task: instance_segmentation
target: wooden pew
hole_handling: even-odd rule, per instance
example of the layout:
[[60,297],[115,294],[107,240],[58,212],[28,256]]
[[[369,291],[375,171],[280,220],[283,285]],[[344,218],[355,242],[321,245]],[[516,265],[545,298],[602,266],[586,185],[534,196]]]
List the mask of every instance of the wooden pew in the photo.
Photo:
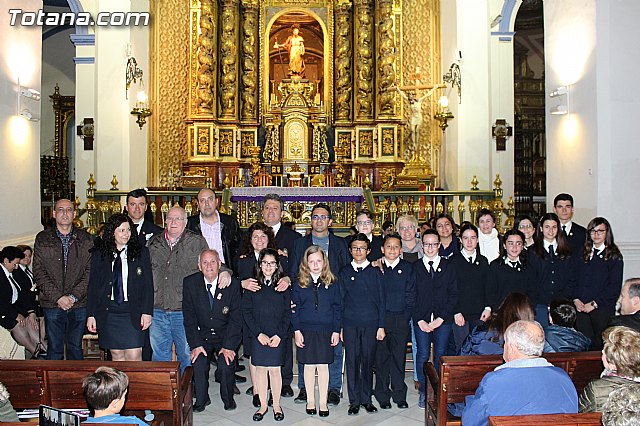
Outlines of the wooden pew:
[[192,401],[192,368],[188,367],[181,377],[179,362],[141,362],[78,361],[17,360],[0,361],[0,380],[7,388],[11,396],[11,403],[16,410],[35,408],[42,404],[58,408],[85,408],[87,405],[83,395],[82,382],[85,377],[101,366],[107,366],[119,369],[127,374],[129,378],[128,396],[122,414],[127,415],[136,415],[142,418],[144,410],[152,410],[155,416],[154,424],[161,424],[177,426],[191,426],[193,422]]
[[522,416],[489,416],[489,424],[492,426],[514,426],[537,425],[572,426],[602,425],[602,413],[594,412],[596,413],[564,414],[530,415]]
[[[435,372],[435,367],[431,362],[425,363],[424,368],[428,398],[425,413],[427,424],[434,424],[440,426],[461,426],[460,418],[455,417],[448,413],[447,408],[448,403],[464,402],[466,396],[474,394],[484,375],[504,363],[501,355],[488,355],[484,356],[441,356],[441,370],[439,375]],[[601,361],[601,352],[594,351],[592,352],[580,352],[548,353],[543,355],[550,363],[566,371],[576,387],[579,395],[584,388],[591,380],[598,378],[603,369]]]

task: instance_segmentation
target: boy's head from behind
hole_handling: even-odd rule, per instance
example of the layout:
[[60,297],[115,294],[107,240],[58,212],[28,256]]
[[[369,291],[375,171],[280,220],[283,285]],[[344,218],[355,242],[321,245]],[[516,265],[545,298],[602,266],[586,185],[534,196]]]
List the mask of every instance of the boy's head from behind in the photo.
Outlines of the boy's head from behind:
[[550,317],[553,324],[559,326],[573,328],[575,324],[577,315],[576,310],[573,304],[570,300],[564,299],[555,299],[550,304]]
[[[86,400],[90,407],[97,411],[101,411],[108,410],[117,413],[121,410],[124,403],[124,399],[128,386],[128,378],[126,374],[119,370],[109,367],[103,367],[98,368],[94,373],[87,376],[83,382],[83,388]],[[115,405],[111,406],[111,404],[117,401]]]

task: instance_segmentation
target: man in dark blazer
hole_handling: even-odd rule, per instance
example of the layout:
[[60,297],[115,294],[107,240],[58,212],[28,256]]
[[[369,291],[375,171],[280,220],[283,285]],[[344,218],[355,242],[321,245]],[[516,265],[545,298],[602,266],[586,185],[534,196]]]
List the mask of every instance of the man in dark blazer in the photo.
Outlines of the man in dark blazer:
[[131,191],[127,194],[126,201],[126,206],[123,212],[131,218],[134,225],[136,225],[138,237],[142,245],[146,245],[147,241],[157,234],[163,232],[163,228],[159,227],[154,223],[152,213],[148,210],[147,193],[145,189],[140,188]]
[[241,233],[238,221],[232,216],[217,211],[218,205],[217,199],[214,190],[207,188],[202,188],[197,195],[198,201],[199,213],[188,218],[187,229],[203,236],[207,241],[209,248],[214,249],[219,252],[221,262],[231,269],[236,270],[235,266],[233,262],[241,243]]
[[608,327],[615,326],[623,326],[628,327],[640,332],[640,278],[631,278],[626,280],[621,291],[620,296],[618,301],[620,305],[620,315],[614,316],[609,323]]
[[[297,277],[299,266],[307,248],[314,244],[320,246],[327,254],[332,273],[337,276],[340,270],[352,260],[350,255],[345,240],[329,232],[332,221],[330,208],[327,204],[319,203],[314,206],[311,213],[311,234],[295,241],[293,251],[289,256],[289,273],[291,277]],[[334,349],[334,362],[329,365],[329,387],[328,404],[335,407],[340,401],[340,390],[342,386],[342,366],[343,362],[342,345],[340,342]],[[299,363],[299,376],[298,385],[301,391],[294,402],[301,403],[306,402],[306,393],[302,371],[303,365]]]
[[217,285],[221,262],[217,251],[208,248],[200,254],[198,264],[200,271],[184,279],[182,308],[184,317],[184,325],[188,344],[191,350],[190,356],[194,371],[195,391],[196,401],[193,412],[201,412],[211,403],[208,392],[209,370],[212,360],[217,362],[216,378],[220,383],[220,394],[226,410],[233,410],[237,407],[234,398],[234,374],[238,360],[234,349],[240,345],[242,320],[240,287],[238,282],[234,282],[229,286],[221,288]]
[[[147,197],[147,193],[145,189],[140,188],[131,191],[127,194],[126,201],[126,206],[123,212],[128,215],[136,227],[139,241],[144,246],[154,235],[162,233],[165,230],[154,223],[152,214],[148,208]],[[150,343],[149,330],[144,330],[144,344],[142,350],[142,361],[152,361],[152,348]]]
[[561,224],[561,230],[564,232],[572,252],[572,255],[577,258],[582,256],[584,245],[586,238],[586,228],[572,221],[574,211],[573,206],[573,198],[570,194],[564,193],[560,193],[554,199],[554,211],[559,217]]

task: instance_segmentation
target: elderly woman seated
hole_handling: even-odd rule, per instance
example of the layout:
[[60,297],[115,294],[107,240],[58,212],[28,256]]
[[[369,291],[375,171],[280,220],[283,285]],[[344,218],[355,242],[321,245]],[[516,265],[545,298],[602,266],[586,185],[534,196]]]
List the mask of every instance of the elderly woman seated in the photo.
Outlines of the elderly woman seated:
[[627,327],[609,327],[603,333],[604,347],[602,353],[602,359],[605,369],[600,378],[592,381],[586,386],[579,398],[579,412],[601,412],[612,391],[621,386],[630,385],[640,386],[640,349],[640,333]]

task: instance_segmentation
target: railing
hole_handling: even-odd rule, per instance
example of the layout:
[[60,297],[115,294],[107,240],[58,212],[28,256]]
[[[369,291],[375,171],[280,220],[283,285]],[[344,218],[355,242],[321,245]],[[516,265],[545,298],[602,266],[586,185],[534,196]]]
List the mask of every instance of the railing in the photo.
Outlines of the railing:
[[[427,221],[441,213],[448,213],[458,224],[467,221],[476,223],[478,213],[483,207],[496,212],[496,227],[500,230],[510,229],[513,225],[515,210],[511,197],[506,207],[502,200],[503,192],[499,175],[494,180],[494,190],[478,190],[472,181],[473,189],[465,191],[371,191],[367,185],[362,191],[362,198],[341,199],[331,192],[345,191],[338,187],[335,191],[323,191],[332,194],[330,203],[334,218],[334,227],[338,233],[355,224],[355,214],[361,208],[367,208],[375,214],[375,225],[374,232],[379,232],[383,223],[388,220],[395,224],[398,217],[407,214],[413,215],[419,222]],[[91,175],[87,192],[88,198],[84,209],[80,209],[80,216],[86,214],[87,231],[95,235],[101,223],[106,221],[110,215],[121,211],[128,191],[118,190],[115,186],[110,190],[95,190],[95,181]],[[184,207],[188,215],[198,213],[197,190],[147,190],[150,208],[157,224],[164,226],[167,212],[171,207],[178,205]],[[233,197],[234,188],[226,188],[218,193],[220,211],[236,216],[242,228],[247,227],[261,218],[263,204],[262,197]],[[318,197],[307,197],[300,195],[292,199],[286,199],[283,221],[293,221],[301,228],[308,228],[310,224],[310,215],[313,205],[318,202]],[[315,188],[295,188],[299,191],[311,193]],[[256,188],[256,193],[268,192],[263,188]],[[252,193],[244,187],[242,193]],[[274,192],[285,190],[281,188],[274,188]],[[77,199],[75,206],[79,207],[80,203]],[[81,220],[78,225],[82,226]]]

